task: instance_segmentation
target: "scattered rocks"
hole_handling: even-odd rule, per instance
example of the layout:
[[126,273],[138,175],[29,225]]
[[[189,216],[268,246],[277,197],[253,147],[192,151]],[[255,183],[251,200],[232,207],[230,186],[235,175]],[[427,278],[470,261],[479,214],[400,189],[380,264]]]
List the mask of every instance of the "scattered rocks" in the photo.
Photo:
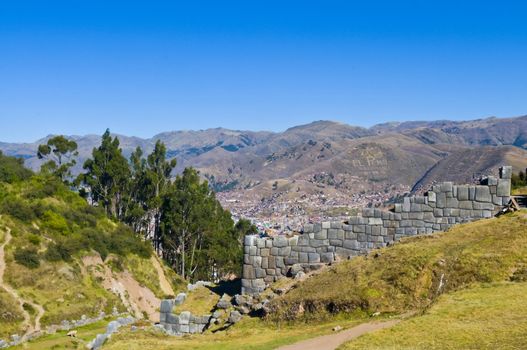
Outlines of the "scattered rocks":
[[231,299],[227,294],[223,294],[222,296],[216,305],[216,308],[221,309],[227,309],[231,307],[232,307]]
[[338,325],[334,327],[333,326],[332,331],[337,332],[342,330],[342,327],[339,325]]
[[229,316],[228,321],[230,324],[234,324],[238,322],[242,319],[242,314],[239,312],[235,310],[233,312],[232,310]]
[[192,291],[197,288],[201,286],[213,286],[213,283],[208,281],[197,281],[196,283],[192,284],[189,283],[187,286],[187,290],[190,291]]
[[87,348],[91,350],[95,350],[100,349],[106,340],[121,327],[135,322],[135,318],[129,316],[127,317],[120,317],[114,321],[111,321],[108,325],[105,333],[101,334],[97,334],[97,335],[92,341],[87,344]]

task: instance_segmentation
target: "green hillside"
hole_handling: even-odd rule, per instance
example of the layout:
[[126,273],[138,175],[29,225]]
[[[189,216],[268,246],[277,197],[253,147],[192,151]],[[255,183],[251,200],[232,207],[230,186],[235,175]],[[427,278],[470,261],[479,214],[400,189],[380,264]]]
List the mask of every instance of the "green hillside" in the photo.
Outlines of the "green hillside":
[[[82,315],[93,317],[102,312],[110,315],[115,308],[119,313],[127,311],[137,316],[156,317],[159,299],[184,287],[184,282],[158,260],[148,243],[139,238],[126,226],[108,219],[103,211],[89,205],[77,194],[71,191],[54,177],[34,174],[24,169],[19,161],[0,155],[0,248],[0,276],[0,339],[7,339],[8,335],[43,330],[48,326],[59,324],[64,320],[79,320]],[[126,290],[119,291],[119,284],[123,285]],[[148,296],[141,299],[139,294]]]
[[127,328],[111,339],[108,349],[274,349],[278,346],[332,332],[332,327],[339,325],[346,329],[356,324],[414,314],[392,328],[362,336],[345,345],[341,349],[521,349],[527,327],[527,315],[524,305],[527,288],[527,213],[519,212],[500,217],[456,226],[447,232],[421,237],[408,238],[390,247],[374,251],[367,256],[337,263],[303,281],[280,280],[271,289],[290,290],[271,302],[271,313],[264,319],[246,319],[223,332],[183,337],[170,337],[148,328],[145,332],[132,332]]

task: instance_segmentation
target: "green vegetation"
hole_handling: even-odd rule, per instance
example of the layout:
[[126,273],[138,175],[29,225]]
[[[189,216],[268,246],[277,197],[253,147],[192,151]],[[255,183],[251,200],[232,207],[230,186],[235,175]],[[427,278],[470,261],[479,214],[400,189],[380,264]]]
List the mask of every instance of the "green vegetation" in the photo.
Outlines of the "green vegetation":
[[33,175],[31,171],[23,166],[23,159],[5,156],[0,150],[0,182],[10,183],[27,179]]
[[[7,228],[11,229],[11,241],[4,248],[6,265],[4,280],[24,301],[22,310],[17,300],[0,287],[0,339],[4,339],[11,334],[22,334],[23,310],[29,313],[33,325],[38,314],[33,304],[42,306],[45,312],[40,320],[43,327],[66,320],[79,319],[82,315],[95,316],[102,312],[111,313],[114,306],[120,311],[126,311],[121,298],[105,288],[115,276],[107,266],[120,267],[129,271],[133,277],[159,297],[165,296],[160,287],[159,274],[152,262],[153,252],[150,243],[145,241],[126,225],[109,219],[103,209],[88,205],[85,200],[71,190],[54,174],[28,174],[21,163],[9,157],[0,156],[0,174],[10,174],[7,181],[0,181],[0,239],[5,239]],[[182,280],[172,272],[169,276],[169,283],[181,290]],[[169,270],[163,267],[162,273]]]
[[422,315],[402,322],[392,328],[365,335],[340,347],[341,350],[408,349],[425,350],[484,349],[521,349],[525,347],[525,334],[527,334],[527,315],[525,311],[525,296],[527,292],[527,283],[512,283],[481,284],[470,289],[442,295],[433,306]]
[[272,301],[271,305],[272,312],[268,317],[272,321],[325,319],[339,313],[366,313],[401,314],[410,310],[422,310],[430,306],[441,294],[468,287],[475,283],[487,283],[510,280],[517,274],[522,274],[527,264],[527,219],[523,213],[512,215],[506,215],[496,219],[483,220],[464,225],[455,226],[448,232],[433,235],[405,239],[393,246],[371,252],[368,256],[360,257],[340,263],[298,285],[285,295]]
[[58,177],[62,181],[68,183],[71,176],[71,167],[75,165],[77,161],[73,158],[78,155],[77,148],[77,144],[74,140],[69,140],[62,135],[61,135],[50,138],[46,144],[39,145],[37,155],[39,159],[47,159],[47,162],[43,164],[41,168],[43,173],[50,173]]
[[111,136],[108,129],[102,137],[101,145],[92,151],[92,159],[88,159],[83,166],[86,172],[78,177],[77,184],[83,185],[82,194],[87,196],[105,210],[107,215],[131,226],[136,233],[151,240],[155,250],[160,253],[175,271],[184,278],[208,280],[212,277],[213,270],[221,276],[239,272],[242,258],[242,249],[241,238],[246,232],[240,232],[239,227],[235,227],[229,212],[223,209],[206,181],[201,181],[199,174],[195,169],[188,168],[172,182],[170,178],[176,163],[175,159],[168,161],[165,145],[161,142],[156,142],[153,152],[144,158],[142,149],[138,147],[132,154],[129,163],[122,154],[118,138]]
[[521,171],[517,174],[512,174],[511,183],[511,187],[512,191],[522,188],[523,188],[527,187],[527,175],[522,171]]

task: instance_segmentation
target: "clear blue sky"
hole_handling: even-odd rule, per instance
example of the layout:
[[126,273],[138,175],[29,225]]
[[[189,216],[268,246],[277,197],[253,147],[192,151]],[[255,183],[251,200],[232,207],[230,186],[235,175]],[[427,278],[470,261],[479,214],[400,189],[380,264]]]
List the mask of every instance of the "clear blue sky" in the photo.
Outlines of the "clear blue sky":
[[32,141],[51,133],[79,134],[102,133],[107,126],[117,133],[149,137],[161,131],[218,127],[259,130],[282,130],[288,127],[321,119],[335,120],[362,126],[394,120],[439,119],[469,119],[494,115],[502,117],[527,114],[527,6],[524,1],[270,1],[109,1],[87,0],[47,1],[2,0],[0,4],[0,141]]

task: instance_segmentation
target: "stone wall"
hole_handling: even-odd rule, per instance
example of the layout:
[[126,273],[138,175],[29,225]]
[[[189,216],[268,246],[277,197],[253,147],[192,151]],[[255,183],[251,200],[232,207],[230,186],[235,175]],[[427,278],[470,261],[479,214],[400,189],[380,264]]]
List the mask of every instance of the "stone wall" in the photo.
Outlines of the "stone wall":
[[166,299],[161,301],[160,310],[160,323],[166,331],[167,333],[175,335],[201,333],[205,330],[208,325],[212,315],[196,316],[187,311],[182,312],[178,315],[171,313],[177,301],[173,299]]
[[296,273],[301,270],[307,271],[319,268],[324,264],[366,253],[372,249],[385,246],[405,236],[421,235],[446,230],[455,224],[493,217],[505,205],[509,202],[512,168],[508,166],[500,168],[500,173],[498,178],[492,176],[482,179],[479,185],[455,185],[449,181],[434,186],[423,196],[405,197],[403,203],[397,203],[391,211],[378,209],[366,208],[362,210],[362,215],[353,217],[344,222],[326,222],[304,225],[302,233],[292,237],[281,236],[260,238],[255,235],[246,236],[244,242],[244,260],[242,282],[242,293],[256,294],[264,290],[268,284],[280,278]]

